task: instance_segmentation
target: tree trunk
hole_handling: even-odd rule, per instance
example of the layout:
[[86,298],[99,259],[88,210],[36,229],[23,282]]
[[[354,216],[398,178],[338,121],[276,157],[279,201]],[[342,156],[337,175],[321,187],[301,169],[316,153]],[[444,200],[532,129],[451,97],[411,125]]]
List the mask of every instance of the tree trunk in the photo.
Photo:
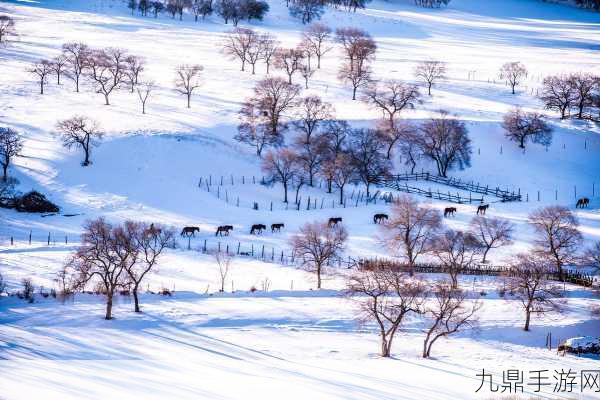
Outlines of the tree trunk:
[[386,358],[390,357],[391,353],[390,345],[389,344],[384,334],[381,334],[381,356]]
[[428,85],[428,95],[431,96],[431,92],[432,82],[429,82]]
[[339,187],[340,191],[340,205],[343,205],[344,191],[344,185],[342,185]]
[[3,182],[7,182],[7,173],[8,163],[4,163],[6,164],[3,164],[3,179],[2,177]]
[[357,88],[355,85],[353,88],[353,95],[352,100],[356,100],[356,94]]
[[188,93],[187,96],[187,108],[192,108],[190,107],[191,97],[191,93]]
[[107,297],[106,310],[105,319],[107,320],[111,320],[112,318],[112,313],[113,297],[112,293],[109,293]]
[[287,182],[285,182],[283,183],[284,189],[284,203],[288,203],[288,186]]
[[321,289],[321,265],[318,264],[316,267],[317,277],[317,289]]
[[76,91],[78,94],[79,90],[79,75],[76,75],[75,84],[76,82]]
[[486,247],[486,249],[484,251],[482,259],[482,263],[487,263],[486,257],[488,253],[491,248],[492,247]]
[[138,284],[136,284],[133,289],[134,305],[134,311],[137,313],[141,312],[139,304],[138,291]]
[[531,313],[530,307],[527,307],[525,311],[526,313],[526,318],[524,327],[524,331],[529,331],[529,329]]
[[40,94],[42,94],[43,96],[44,92],[44,84],[42,79],[40,82]]
[[321,56],[319,55],[317,55],[317,68],[320,69],[321,67],[321,62],[320,64],[321,58]]
[[108,105],[106,106],[110,105],[109,101],[109,97],[108,94],[104,94],[105,98],[105,105]]

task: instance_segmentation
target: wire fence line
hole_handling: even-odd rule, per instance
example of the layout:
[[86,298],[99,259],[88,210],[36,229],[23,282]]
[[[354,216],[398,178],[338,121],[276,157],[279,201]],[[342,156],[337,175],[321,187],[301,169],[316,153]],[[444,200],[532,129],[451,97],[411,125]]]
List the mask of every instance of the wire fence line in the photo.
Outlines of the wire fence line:
[[[202,239],[199,245],[191,246],[191,238],[188,238],[187,243],[178,242],[178,247],[208,255],[221,253],[237,257],[286,266],[301,267],[307,263],[307,259],[297,255],[291,250],[286,250],[265,244],[245,243],[238,241],[226,241]],[[0,244],[9,245],[27,244],[31,245],[38,244],[49,246],[79,245],[79,236],[74,236],[72,242],[67,235],[52,235],[52,233],[42,236],[31,233],[17,240],[14,236],[0,236]],[[367,257],[354,257],[349,255],[344,257],[329,258],[325,266],[342,269],[357,269],[361,263],[379,261],[401,265],[397,258],[387,256]],[[492,276],[510,276],[512,270],[509,266],[485,264],[475,264],[459,270],[459,275]],[[595,283],[593,276],[579,271],[566,270],[563,272],[564,282],[590,287]],[[451,273],[449,268],[437,263],[417,263],[412,270],[418,273]],[[548,279],[555,281],[562,281],[558,270],[548,273]]]

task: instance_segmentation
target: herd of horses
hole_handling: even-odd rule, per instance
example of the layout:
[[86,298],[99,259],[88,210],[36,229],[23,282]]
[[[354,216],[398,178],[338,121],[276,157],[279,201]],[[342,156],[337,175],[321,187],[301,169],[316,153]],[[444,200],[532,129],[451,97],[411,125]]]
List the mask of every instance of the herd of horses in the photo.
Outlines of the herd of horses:
[[[228,236],[230,232],[234,229],[232,225],[223,225],[216,228],[215,236]],[[191,226],[187,226],[182,229],[180,236],[195,237],[195,233],[200,231],[199,227]],[[250,234],[262,234],[268,227],[264,224],[253,224],[250,230]],[[373,224],[381,224],[386,222],[389,218],[387,214],[381,213],[373,215]],[[590,201],[589,198],[584,197],[577,200],[576,204],[576,208],[584,208],[588,207]],[[332,227],[342,222],[342,217],[332,217],[328,219],[327,227]],[[281,232],[281,229],[285,227],[285,223],[273,223],[271,226],[271,233]],[[457,211],[457,207],[446,207],[444,210],[444,217],[454,216]],[[477,215],[485,215],[487,210],[491,206],[488,204],[482,204],[477,207]]]

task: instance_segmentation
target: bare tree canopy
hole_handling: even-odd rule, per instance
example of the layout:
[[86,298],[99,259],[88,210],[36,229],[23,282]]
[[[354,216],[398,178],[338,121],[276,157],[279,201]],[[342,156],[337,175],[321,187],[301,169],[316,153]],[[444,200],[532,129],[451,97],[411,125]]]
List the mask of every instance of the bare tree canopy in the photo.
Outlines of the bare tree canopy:
[[487,263],[486,259],[488,252],[492,249],[513,244],[513,239],[512,239],[515,227],[513,223],[505,219],[494,218],[492,217],[476,216],[471,220],[470,227],[470,231],[473,236],[477,238],[483,248],[484,248],[483,253],[482,263]]
[[512,94],[515,94],[515,90],[516,86],[520,85],[522,80],[527,77],[528,72],[526,68],[522,63],[518,62],[509,62],[502,65],[499,75],[500,79],[506,80],[510,85],[512,89]]
[[363,101],[378,109],[383,113],[384,119],[387,119],[390,126],[393,127],[395,121],[398,115],[405,109],[414,109],[416,104],[420,103],[420,94],[416,85],[408,84],[401,81],[393,80],[387,80],[381,83],[372,85],[364,92]]
[[472,149],[470,140],[466,126],[462,121],[449,117],[447,113],[442,110],[440,118],[434,118],[422,124],[419,137],[419,146],[422,154],[435,162],[440,176],[446,177],[449,171],[456,167],[462,170],[463,169],[470,166]]
[[321,65],[321,60],[324,55],[332,49],[328,44],[331,39],[332,29],[323,23],[313,23],[306,28],[303,33],[303,41],[308,51],[317,57],[317,68],[320,69]]
[[74,117],[64,120],[58,122],[56,128],[62,138],[64,146],[69,148],[73,146],[77,147],[81,147],[85,156],[81,166],[88,166],[91,162],[90,158],[91,154],[91,148],[98,145],[99,140],[102,138],[103,134],[99,127],[98,123],[95,121],[83,116],[74,116]]
[[181,94],[185,95],[187,100],[187,107],[190,108],[191,98],[194,91],[201,86],[201,74],[204,69],[203,66],[196,64],[194,65],[184,64],[176,67],[175,90]]
[[215,255],[215,260],[219,270],[219,277],[220,287],[219,291],[224,293],[227,277],[229,276],[234,258],[232,254],[221,252],[223,251],[218,251]]
[[348,69],[352,70],[356,68],[362,70],[363,66],[374,59],[377,48],[376,44],[369,33],[361,29],[352,27],[345,27],[336,29],[336,41],[341,44],[344,50],[347,61]]
[[357,303],[358,318],[362,322],[375,322],[379,332],[381,343],[380,356],[390,358],[394,337],[402,328],[406,316],[410,314],[421,314],[426,291],[424,283],[417,278],[410,278],[404,273],[396,269],[377,265],[372,268],[355,272],[348,280],[346,294]]
[[267,153],[262,162],[261,168],[268,176],[271,181],[281,183],[284,189],[284,202],[288,203],[288,188],[297,171],[296,166],[298,161],[297,156],[292,150],[285,148],[273,151],[273,149]]
[[21,154],[23,146],[23,141],[18,132],[11,128],[5,127],[0,127],[0,165],[2,166],[3,172],[2,181],[5,186],[8,181],[8,176],[7,172],[13,158]]
[[340,257],[345,247],[345,243],[348,236],[347,232],[343,226],[337,225],[330,227],[325,223],[317,222],[304,224],[299,230],[298,233],[294,234],[290,240],[290,244],[294,252],[295,257],[302,262],[302,264],[308,271],[316,273],[317,279],[317,289],[320,289],[322,285],[322,275],[328,263]]
[[600,274],[600,241],[597,241],[593,246],[586,250],[583,261],[586,266],[593,268],[596,274]]
[[384,146],[377,131],[372,129],[366,129],[355,129],[351,130],[351,136],[349,142],[349,150],[357,176],[366,187],[366,196],[370,197],[370,186],[380,181],[382,177],[388,176],[391,170],[391,162],[386,157],[384,150]]
[[234,139],[242,143],[248,144],[254,148],[258,157],[262,157],[263,150],[267,147],[271,146],[276,147],[281,145],[283,141],[283,135],[273,134],[271,129],[268,128],[268,122],[263,112],[257,109],[254,103],[247,102],[243,106],[240,112],[240,118],[241,122],[238,126],[238,132],[235,136]]
[[303,64],[302,63],[304,57],[304,53],[300,50],[291,48],[285,49],[282,48],[277,50],[275,54],[274,63],[275,68],[282,70],[288,77],[288,83],[292,85],[292,78],[294,74],[300,70]]
[[577,118],[582,119],[586,117],[586,110],[593,106],[595,97],[598,97],[598,92],[600,92],[600,77],[587,73],[577,73],[571,75],[569,79],[576,93],[576,97],[574,104],[577,110]]
[[525,112],[519,108],[515,108],[507,113],[504,117],[503,126],[506,132],[506,135],[510,140],[518,143],[520,148],[525,148],[525,144],[529,141],[547,146],[551,145],[552,139],[552,129],[544,120],[544,115],[534,112]]
[[476,321],[476,315],[481,307],[480,303],[476,301],[467,301],[467,293],[446,283],[442,282],[437,284],[433,292],[433,300],[425,310],[425,315],[429,316],[432,325],[427,329],[425,339],[423,345],[423,358],[430,358],[432,347],[437,340],[473,326]]
[[260,34],[259,41],[260,51],[260,55],[266,66],[266,73],[269,74],[271,65],[275,56],[278,51],[280,47],[280,42],[272,35],[268,33]]
[[536,254],[552,263],[559,273],[562,281],[564,278],[564,266],[571,264],[575,264],[577,260],[577,253],[582,244],[583,238],[579,230],[579,221],[568,208],[561,206],[548,206],[534,211],[528,216],[529,224],[533,227],[536,237],[534,244],[534,250]]
[[44,95],[44,88],[48,77],[53,71],[52,62],[47,60],[41,60],[35,63],[28,71],[29,72],[37,77],[40,87],[40,94]]
[[481,244],[472,233],[456,230],[448,229],[444,232],[435,238],[433,248],[434,255],[447,270],[450,276],[452,288],[454,289],[458,288],[458,275],[465,269],[470,267],[477,261],[477,257],[483,252],[483,248]]
[[[248,59],[248,53],[253,49],[258,49],[259,39],[259,35],[254,30],[247,28],[241,28],[237,27],[227,33],[223,49],[226,55],[233,59],[239,59],[241,63],[241,71],[245,71],[245,64]],[[253,74],[254,72],[254,63],[253,66]]]
[[88,63],[91,51],[86,44],[79,42],[70,42],[63,45],[62,49],[67,59],[69,69],[66,76],[73,80],[76,88],[76,92],[79,92],[79,88],[80,78],[83,74],[88,66]]
[[320,127],[323,122],[332,118],[334,111],[334,107],[328,102],[324,101],[318,96],[313,95],[302,98],[299,102],[296,109],[295,116],[294,126],[301,135],[301,144],[309,145],[315,133],[317,133]]
[[138,83],[141,73],[145,70],[145,66],[146,62],[143,58],[133,55],[129,55],[124,59],[125,66],[124,73],[126,81],[130,85],[130,89],[131,93],[134,93],[135,87]]
[[63,74],[64,73],[68,63],[68,60],[65,54],[60,54],[58,55],[52,59],[51,64],[52,71],[55,75],[56,73],[57,81],[57,85],[61,85],[61,81],[60,79]]
[[390,217],[387,223],[380,226],[381,235],[381,239],[384,244],[392,253],[405,261],[408,265],[410,274],[414,275],[414,267],[418,258],[422,255],[427,254],[433,251],[436,237],[442,225],[442,219],[439,211],[435,209],[419,204],[420,203],[408,195],[404,195],[397,198],[395,202],[392,204]]
[[552,264],[542,257],[536,255],[524,254],[519,254],[516,258],[511,268],[509,277],[507,279],[508,283],[507,288],[521,303],[525,312],[525,319],[524,330],[529,332],[532,313],[541,314],[558,309],[557,298],[561,297],[561,291],[549,282],[548,276],[552,269]]
[[323,1],[319,0],[294,0],[289,7],[289,11],[290,15],[297,18],[301,20],[303,24],[308,24],[315,20],[320,18],[324,12],[325,5]]
[[436,82],[440,80],[445,79],[447,70],[446,63],[439,61],[429,60],[419,63],[415,68],[415,76],[419,79],[425,82],[428,88],[428,95],[431,96],[431,88]]
[[546,109],[560,111],[561,119],[565,119],[569,116],[570,110],[577,99],[577,91],[572,82],[571,78],[568,76],[549,76],[543,79],[542,91],[539,98],[544,102]]
[[108,48],[100,50],[93,50],[87,60],[87,69],[89,78],[95,82],[97,93],[103,94],[105,98],[105,105],[110,105],[109,100],[109,96],[114,90],[119,88],[125,81],[126,77],[125,73],[126,69],[126,65],[125,61],[128,56],[123,49],[115,48]]
[[405,159],[406,162],[411,155],[412,155],[411,161],[413,161],[416,167],[416,160],[418,156],[417,152],[411,153],[410,151],[415,149],[412,147],[408,147],[417,143],[417,128],[411,123],[405,120],[396,119],[390,122],[388,119],[383,119],[377,125],[377,129],[381,138],[387,147],[386,154],[386,159],[391,159],[392,153],[397,144],[400,144],[401,154]]
[[147,81],[143,82],[138,82],[136,85],[136,89],[140,102],[142,106],[142,113],[145,114],[146,112],[146,105],[147,101],[152,93],[156,87],[154,81]]

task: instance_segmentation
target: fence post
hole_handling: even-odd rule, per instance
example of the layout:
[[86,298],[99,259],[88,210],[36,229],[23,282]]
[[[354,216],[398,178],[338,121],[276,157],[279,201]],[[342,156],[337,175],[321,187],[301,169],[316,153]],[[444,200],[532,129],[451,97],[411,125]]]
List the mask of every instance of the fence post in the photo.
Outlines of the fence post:
[[253,258],[254,256],[254,251],[253,242],[251,245],[251,254]]
[[274,249],[272,246],[272,256],[271,260],[274,261]]
[[221,250],[221,245],[219,241],[218,243],[218,251],[220,254]]
[[240,247],[241,243],[239,242],[238,241],[237,254],[238,256],[240,253]]
[[203,252],[206,253],[207,249],[207,242],[205,238],[203,248]]
[[271,200],[270,207],[270,211],[273,211],[273,203]]
[[51,241],[50,237],[50,233],[49,231],[47,241],[48,247],[50,244],[50,239]]
[[265,248],[263,243],[262,247],[261,258],[264,259],[264,248]]
[[10,238],[10,242],[11,246],[14,245],[14,240],[12,236]]
[[307,210],[310,210],[311,201],[310,199],[310,195],[307,200]]

